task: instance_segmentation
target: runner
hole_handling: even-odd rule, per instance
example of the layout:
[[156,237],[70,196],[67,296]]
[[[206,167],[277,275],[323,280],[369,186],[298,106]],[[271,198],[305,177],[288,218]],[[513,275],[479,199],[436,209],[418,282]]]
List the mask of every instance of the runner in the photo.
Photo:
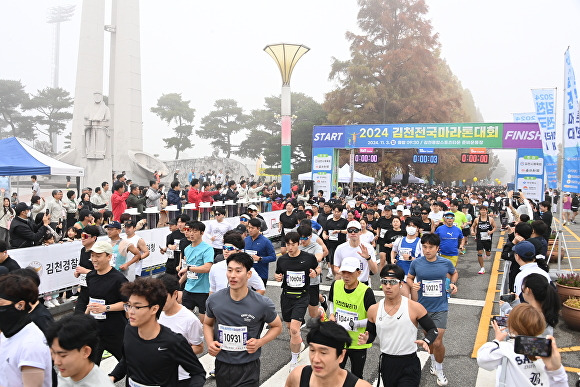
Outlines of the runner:
[[371,387],[371,384],[357,377],[350,372],[341,368],[340,365],[345,357],[347,348],[351,345],[352,339],[345,329],[332,321],[322,322],[318,320],[314,320],[313,325],[307,335],[307,342],[310,348],[309,353],[311,365],[297,367],[291,372],[286,381],[285,387],[321,387],[325,386],[340,387]]
[[[351,345],[346,349],[346,353],[340,367],[345,368],[347,359],[350,359],[352,373],[362,379],[367,353],[367,349],[371,347],[376,335],[375,324],[367,320],[367,310],[377,302],[371,288],[357,280],[361,274],[359,258],[349,257],[342,260],[340,271],[341,279],[334,281],[331,286],[329,295],[330,319],[335,321],[347,330],[352,340]],[[364,334],[366,330],[366,341],[360,345],[358,341],[359,335]]]
[[290,232],[285,235],[285,240],[287,249],[287,253],[279,258],[277,262],[275,278],[277,282],[282,282],[282,293],[280,297],[280,301],[282,314],[282,319],[286,324],[291,336],[290,343],[290,348],[292,357],[290,363],[290,371],[294,368],[299,360],[299,356],[303,345],[300,330],[309,302],[309,298],[308,291],[310,283],[310,279],[316,276],[316,270],[318,266],[318,261],[314,255],[300,250],[299,248],[300,238],[298,232]]
[[321,282],[322,262],[324,253],[322,245],[317,242],[321,240],[313,231],[309,225],[300,225],[297,230],[300,241],[299,248],[300,250],[314,255],[318,263],[316,270],[316,276],[310,279],[310,284],[308,290],[309,298],[308,311],[311,318],[315,318],[321,316],[325,309],[324,306],[322,312],[319,308],[319,303],[325,303],[325,298],[320,293],[319,286]]
[[485,274],[483,254],[484,250],[488,259],[490,260],[492,244],[492,236],[496,229],[496,227],[494,219],[488,215],[488,208],[484,206],[479,206],[479,216],[473,221],[472,230],[472,234],[475,235],[478,261],[480,266],[480,270],[477,274]]
[[214,252],[212,247],[201,240],[205,229],[205,224],[199,221],[190,221],[184,229],[185,234],[190,243],[184,250],[184,258],[182,268],[178,274],[180,277],[180,284],[185,281],[182,302],[185,307],[192,311],[197,306],[199,313],[199,318],[202,323],[205,316],[206,301],[209,294],[209,272],[213,264]]
[[451,212],[448,211],[444,213],[444,223],[435,230],[435,234],[439,235],[440,241],[440,256],[449,259],[453,264],[453,266],[457,266],[459,251],[463,250],[464,246],[464,239],[463,234],[460,228],[454,225],[455,215]]
[[185,371],[189,373],[191,380],[189,386],[202,386],[205,382],[205,370],[194,353],[191,346],[183,336],[162,325],[157,321],[167,300],[167,292],[162,282],[157,278],[138,278],[133,282],[127,282],[122,286],[121,293],[129,300],[124,305],[124,309],[129,317],[129,322],[124,329],[123,357],[109,375],[114,383],[126,377],[128,386],[178,386],[178,366],[182,366]]
[[[395,386],[419,386],[421,377],[421,367],[417,352],[417,345],[421,346],[429,353],[429,346],[436,338],[438,334],[437,329],[426,310],[421,304],[406,297],[402,294],[403,286],[404,272],[399,266],[392,264],[384,267],[380,274],[382,287],[385,298],[369,308],[367,314],[369,322],[376,324],[376,334],[379,339],[381,352],[379,363],[379,375],[386,387]],[[419,324],[428,332],[423,340],[417,340],[417,328]],[[360,335],[359,344],[368,341],[369,332]]]
[[[443,370],[443,362],[445,354],[445,348],[443,344],[443,337],[447,327],[448,301],[444,285],[449,274],[451,278],[450,288],[453,295],[457,292],[456,282],[458,278],[458,273],[450,260],[441,257],[437,254],[441,242],[437,233],[424,235],[421,240],[424,257],[414,260],[411,264],[407,278],[407,282],[412,290],[412,299],[417,301],[424,306],[437,328],[438,332],[437,338],[430,346],[431,358],[430,373],[437,376],[437,384],[444,387],[448,382]],[[429,329],[422,326],[423,330]]]
[[[220,290],[210,296],[207,301],[207,315],[204,321],[204,334],[209,354],[216,357],[215,366],[216,383],[218,387],[252,386],[259,387],[261,347],[274,339],[281,333],[282,323],[276,312],[274,303],[268,298],[250,290],[248,286],[253,260],[247,253],[237,253],[230,255],[227,259],[228,270],[227,272],[229,287]],[[263,337],[259,336],[265,323],[269,324],[269,329]]]
[[346,241],[346,231],[348,223],[346,219],[342,218],[343,207],[339,205],[332,205],[332,218],[327,220],[323,230],[323,238],[328,249],[329,253],[327,257],[328,263],[328,273],[326,279],[333,280],[333,270],[335,251],[339,245]]
[[375,249],[369,244],[360,241],[361,226],[358,221],[352,221],[347,224],[348,241],[338,246],[335,253],[333,271],[335,271],[335,278],[340,280],[340,274],[339,269],[342,263],[342,260],[348,257],[354,257],[358,258],[360,262],[361,274],[359,280],[368,286],[369,274],[371,271],[374,273],[378,272]]
[[[405,231],[407,236],[396,239],[393,244],[391,256],[391,261],[401,267],[407,276],[411,262],[422,255],[422,251],[420,238],[418,238],[418,228],[420,221],[416,218],[410,218],[405,221],[406,225]],[[408,296],[408,288],[405,283],[404,289],[406,292],[405,296]]]

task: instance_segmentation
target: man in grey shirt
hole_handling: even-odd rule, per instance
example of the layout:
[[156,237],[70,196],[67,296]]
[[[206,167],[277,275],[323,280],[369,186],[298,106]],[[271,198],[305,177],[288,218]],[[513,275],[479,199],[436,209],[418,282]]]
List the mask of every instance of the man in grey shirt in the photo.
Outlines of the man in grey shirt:
[[161,210],[160,202],[160,198],[162,194],[159,190],[159,185],[156,180],[150,180],[150,186],[146,193],[146,207],[149,208],[153,207],[159,210]]
[[[251,275],[253,260],[247,253],[237,253],[230,255],[227,259],[228,270],[227,275],[229,287],[218,291],[210,295],[206,303],[206,316],[203,322],[203,328],[209,354],[216,357],[215,366],[216,386],[259,386],[261,347],[275,338],[282,332],[282,322],[276,312],[274,303],[268,298],[259,294],[248,288],[247,282]],[[271,326],[264,336],[260,337],[265,322]]]

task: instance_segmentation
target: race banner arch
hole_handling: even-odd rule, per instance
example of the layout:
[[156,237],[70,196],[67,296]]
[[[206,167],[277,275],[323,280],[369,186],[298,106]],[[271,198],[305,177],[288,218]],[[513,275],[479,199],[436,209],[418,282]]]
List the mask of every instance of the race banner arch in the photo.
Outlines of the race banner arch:
[[528,149],[542,149],[541,135],[538,123],[526,122],[517,123],[448,123],[388,124],[356,125],[314,126],[313,130],[312,157],[312,177],[314,190],[322,190],[325,197],[329,197],[330,193],[337,190],[338,162],[338,149],[376,148],[381,149],[458,148],[516,149],[521,151]]

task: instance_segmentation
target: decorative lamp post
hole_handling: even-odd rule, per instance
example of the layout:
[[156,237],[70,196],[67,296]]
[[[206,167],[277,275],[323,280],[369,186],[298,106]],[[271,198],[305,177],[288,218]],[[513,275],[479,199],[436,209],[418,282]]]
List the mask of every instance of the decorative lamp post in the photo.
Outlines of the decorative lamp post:
[[300,58],[311,49],[303,45],[295,44],[282,44],[267,45],[264,49],[274,60],[278,65],[282,78],[281,103],[281,182],[282,194],[286,194],[290,192],[291,178],[291,128],[292,124],[291,109],[291,100],[290,81],[293,69]]

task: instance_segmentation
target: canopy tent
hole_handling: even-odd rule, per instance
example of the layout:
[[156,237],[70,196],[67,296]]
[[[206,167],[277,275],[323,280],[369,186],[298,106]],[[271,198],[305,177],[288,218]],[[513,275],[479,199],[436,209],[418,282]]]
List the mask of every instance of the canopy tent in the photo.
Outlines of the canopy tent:
[[43,154],[14,137],[0,140],[0,176],[38,175],[80,176],[84,176],[84,168],[67,164]]
[[[339,169],[339,173],[338,180],[339,183],[350,183],[350,168],[349,164],[345,164],[344,166]],[[353,181],[360,183],[374,183],[375,179],[371,177],[358,172],[354,171]],[[312,172],[308,172],[299,174],[298,179],[304,181],[309,181],[313,180],[312,177]]]
[[[411,174],[409,176],[409,183],[425,183],[426,181]],[[398,182],[402,181],[402,174],[396,174],[391,180],[391,182]]]

